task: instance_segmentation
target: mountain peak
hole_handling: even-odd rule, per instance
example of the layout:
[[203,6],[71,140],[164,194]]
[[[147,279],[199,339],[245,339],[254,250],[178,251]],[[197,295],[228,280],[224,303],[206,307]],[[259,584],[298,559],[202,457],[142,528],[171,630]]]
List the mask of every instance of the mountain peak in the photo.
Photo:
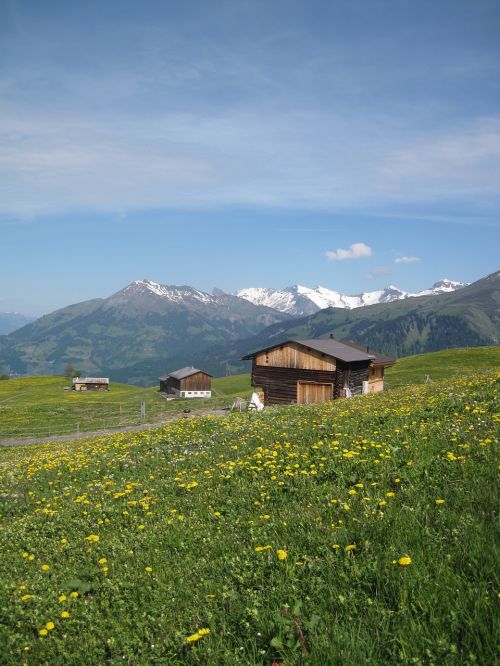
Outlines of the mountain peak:
[[331,307],[350,309],[414,297],[435,295],[453,291],[467,285],[465,283],[442,278],[429,289],[418,292],[407,292],[392,284],[382,289],[351,296],[318,285],[312,288],[297,284],[278,290],[264,287],[242,289],[235,294],[255,304],[264,305],[295,316],[302,316],[312,314],[319,310]]

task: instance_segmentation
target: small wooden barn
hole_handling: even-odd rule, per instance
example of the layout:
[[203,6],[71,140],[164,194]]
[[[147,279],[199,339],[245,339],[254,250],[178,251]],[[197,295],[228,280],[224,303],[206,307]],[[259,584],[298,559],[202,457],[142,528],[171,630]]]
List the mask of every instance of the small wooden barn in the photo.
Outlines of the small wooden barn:
[[244,356],[242,360],[252,360],[252,369],[251,380],[252,386],[263,388],[265,404],[302,404],[320,402],[357,394],[381,391],[383,386],[384,369],[396,361],[350,342],[342,342],[330,338],[323,339],[289,340]]
[[176,395],[183,398],[211,398],[211,385],[212,375],[198,369],[191,367],[186,367],[170,373],[165,376],[159,378],[160,384],[160,391]]
[[76,391],[107,391],[109,388],[109,378],[85,377],[75,377],[72,381],[72,389]]

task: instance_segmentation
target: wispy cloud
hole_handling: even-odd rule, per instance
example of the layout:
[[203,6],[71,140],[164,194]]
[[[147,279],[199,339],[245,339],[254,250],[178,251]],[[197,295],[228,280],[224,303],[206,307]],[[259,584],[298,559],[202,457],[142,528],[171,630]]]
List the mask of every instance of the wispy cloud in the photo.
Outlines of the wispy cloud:
[[340,248],[335,251],[328,251],[325,253],[327,258],[332,261],[337,261],[349,259],[355,259],[363,257],[368,257],[372,255],[372,250],[369,246],[362,242],[351,244],[350,249],[344,249]]
[[420,261],[420,257],[412,256],[400,256],[402,257],[397,257],[394,261],[394,263],[399,264],[404,263],[402,264],[414,263]]
[[375,279],[375,278],[391,274],[391,270],[386,266],[380,266],[375,268],[371,271],[366,274],[367,279]]

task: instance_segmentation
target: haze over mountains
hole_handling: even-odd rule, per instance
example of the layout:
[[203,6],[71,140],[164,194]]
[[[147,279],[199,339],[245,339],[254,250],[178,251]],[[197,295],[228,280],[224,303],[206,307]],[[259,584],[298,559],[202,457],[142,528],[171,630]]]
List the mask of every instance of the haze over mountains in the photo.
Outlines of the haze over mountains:
[[[45,316],[10,334],[0,337],[0,372],[13,372],[21,374],[55,374],[63,372],[66,363],[72,363],[86,374],[106,375],[118,381],[147,385],[155,383],[158,376],[179,367],[195,365],[215,375],[238,372],[247,368],[240,356],[260,347],[294,337],[325,337],[331,333],[339,339],[349,338],[392,356],[399,356],[450,347],[499,344],[500,335],[500,272],[469,285],[443,280],[419,296],[395,288],[356,297],[346,297],[342,307],[319,308],[325,290],[282,290],[289,298],[288,302],[281,301],[281,310],[215,289],[212,295],[188,286],[163,285],[147,280],[137,280],[108,298],[100,298],[68,306]],[[307,306],[316,308],[313,313],[297,318],[292,313]],[[356,305],[363,297],[380,300],[371,305]]]

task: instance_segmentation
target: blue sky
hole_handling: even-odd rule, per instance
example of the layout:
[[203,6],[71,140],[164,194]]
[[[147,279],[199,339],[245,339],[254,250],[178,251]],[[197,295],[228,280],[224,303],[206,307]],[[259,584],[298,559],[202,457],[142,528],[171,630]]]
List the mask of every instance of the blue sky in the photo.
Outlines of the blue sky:
[[[215,286],[231,291],[247,286],[321,285],[353,294],[393,283],[407,290],[424,289],[441,277],[472,281],[498,269],[500,210],[500,5],[495,1],[358,0],[334,1],[129,1],[85,2],[6,0],[0,3],[0,311],[15,310],[37,314],[88,298],[108,295],[141,276],[169,284],[189,284],[208,291]],[[359,252],[349,250],[354,243],[370,249]]]

